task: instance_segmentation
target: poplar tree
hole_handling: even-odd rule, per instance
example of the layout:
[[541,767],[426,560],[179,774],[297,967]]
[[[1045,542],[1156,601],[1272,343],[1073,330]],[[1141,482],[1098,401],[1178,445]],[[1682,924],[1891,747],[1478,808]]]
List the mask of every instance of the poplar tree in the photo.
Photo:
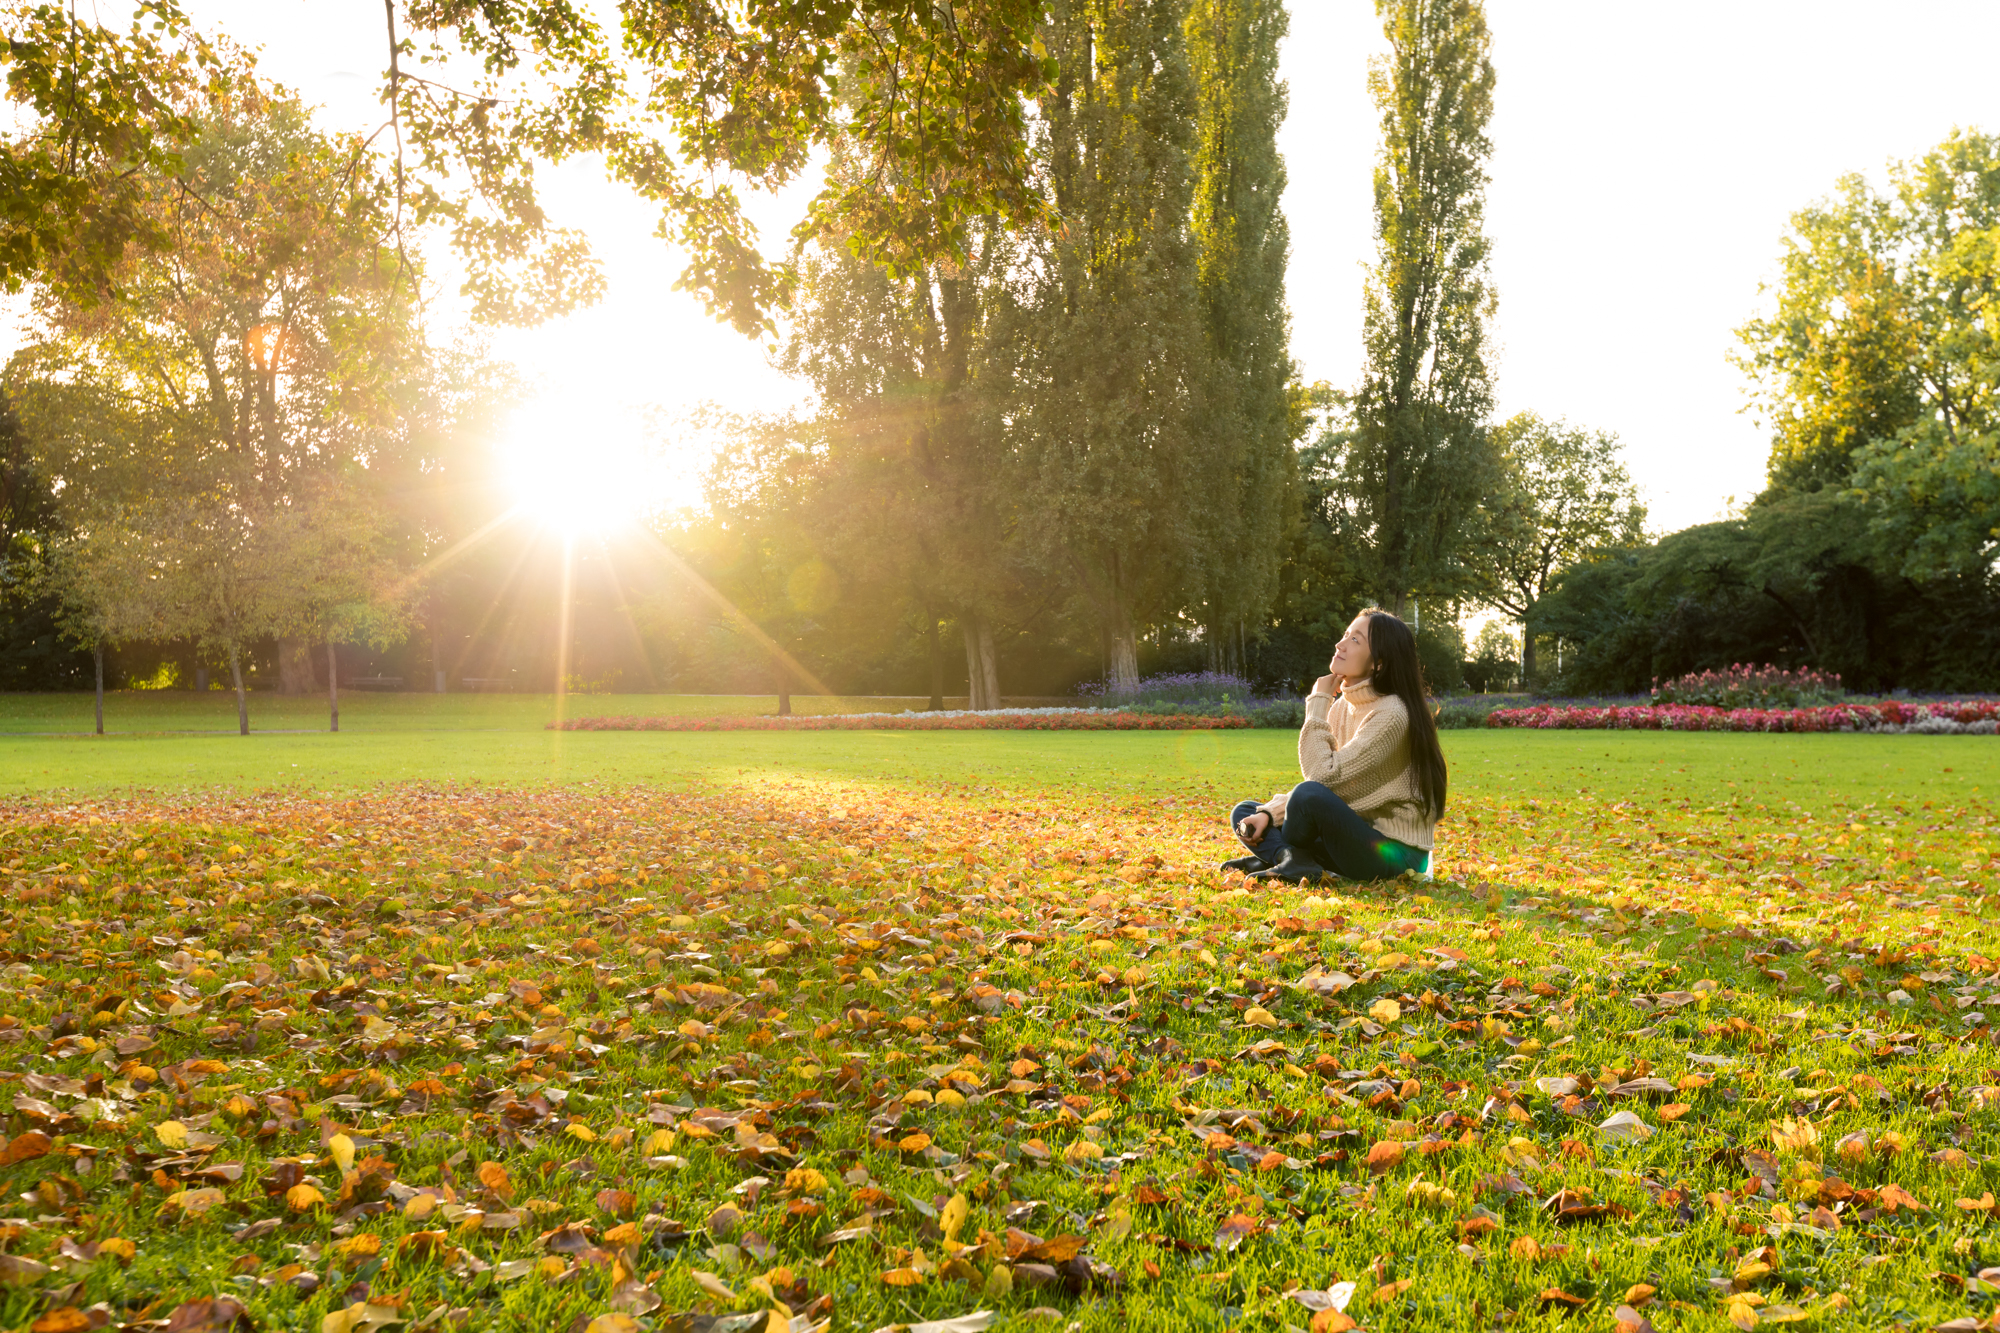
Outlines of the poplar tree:
[[995,280],[1011,244],[1004,230],[990,219],[968,264],[937,263],[894,275],[835,239],[800,256],[801,285],[792,335],[779,364],[812,382],[820,409],[792,450],[784,506],[795,520],[795,560],[828,559],[858,596],[870,595],[914,612],[929,643],[933,702],[941,702],[943,665],[937,625],[955,620],[964,639],[970,707],[981,710],[1000,706],[1000,688],[995,631],[1013,587],[1012,535],[1003,495],[1005,439],[993,380],[1006,384],[1005,368],[989,354],[993,305],[1006,299]]
[[1203,618],[1213,666],[1242,668],[1243,631],[1266,615],[1275,597],[1285,535],[1297,506],[1294,445],[1305,420],[1295,403],[1284,283],[1290,233],[1279,204],[1287,177],[1275,139],[1286,112],[1287,90],[1277,76],[1279,48],[1289,20],[1280,0],[1195,0],[1186,27],[1190,66],[1198,90],[1193,229],[1206,365],[1198,387],[1193,435],[1210,457]]
[[1212,471],[1200,458],[1189,393],[1202,374],[1204,350],[1196,249],[1191,232],[1196,95],[1184,39],[1186,0],[1062,0],[1052,7],[1047,42],[1059,69],[1054,89],[1043,102],[1043,160],[1059,223],[1035,246],[1024,315],[1032,332],[1032,350],[1023,367],[1023,408],[1017,420],[1021,523],[1030,547],[1046,566],[1065,570],[1095,606],[1110,679],[1120,688],[1137,685],[1137,627],[1180,611],[1201,576],[1201,543],[1215,507]]
[[1385,605],[1401,614],[1413,595],[1454,595],[1472,582],[1465,560],[1475,542],[1480,500],[1498,479],[1497,457],[1483,427],[1493,405],[1486,326],[1495,306],[1483,218],[1494,82],[1484,5],[1478,0],[1376,0],[1392,53],[1371,62],[1368,87],[1381,116],[1382,143],[1373,181],[1377,255],[1367,283],[1364,331],[1366,366],[1356,402],[1356,435],[1343,471],[1372,540],[1376,581]]

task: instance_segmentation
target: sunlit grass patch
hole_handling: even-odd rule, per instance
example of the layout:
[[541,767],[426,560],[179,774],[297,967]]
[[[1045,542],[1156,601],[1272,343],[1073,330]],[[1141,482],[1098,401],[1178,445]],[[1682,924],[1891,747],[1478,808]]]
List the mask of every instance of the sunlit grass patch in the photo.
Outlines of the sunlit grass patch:
[[880,1326],[969,1317],[1094,1328],[1608,1326],[1621,1306],[1660,1329],[1768,1322],[1920,1326],[1989,1313],[2000,1115],[1990,802],[1901,791],[1784,801],[1782,774],[1708,792],[1587,775],[1567,784],[1551,750],[1536,761],[1532,794],[1462,769],[1439,882],[1273,892],[1215,874],[1226,849],[1210,796],[904,787],[594,788],[515,792],[397,787],[354,798],[277,795],[176,805],[16,803],[0,846],[8,1135],[7,1327],[71,1309],[130,1324],[215,1296],[240,1301],[260,1327],[365,1327],[393,1316],[430,1326],[706,1328]]

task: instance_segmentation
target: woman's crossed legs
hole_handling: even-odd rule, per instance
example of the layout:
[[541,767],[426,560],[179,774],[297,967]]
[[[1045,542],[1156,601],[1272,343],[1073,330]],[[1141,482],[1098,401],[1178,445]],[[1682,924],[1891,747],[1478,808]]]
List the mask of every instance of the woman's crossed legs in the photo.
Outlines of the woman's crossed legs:
[[[1254,856],[1265,863],[1267,870],[1254,872],[1288,880],[1308,879],[1331,872],[1347,879],[1363,881],[1395,878],[1407,871],[1425,872],[1429,868],[1430,853],[1381,834],[1332,790],[1321,783],[1309,781],[1297,785],[1289,795],[1284,824],[1270,826],[1257,844],[1243,843]],[[1230,821],[1233,831],[1257,808],[1258,802],[1248,801],[1236,805]]]

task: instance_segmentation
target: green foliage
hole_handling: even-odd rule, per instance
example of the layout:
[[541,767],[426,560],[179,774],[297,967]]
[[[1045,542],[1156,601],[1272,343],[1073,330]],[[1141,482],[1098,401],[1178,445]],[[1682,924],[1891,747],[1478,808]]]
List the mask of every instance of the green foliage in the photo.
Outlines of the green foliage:
[[1496,620],[1487,622],[1481,629],[1472,646],[1472,655],[1466,664],[1464,674],[1470,688],[1481,693],[1509,690],[1521,676],[1523,646],[1521,637]]
[[[1535,604],[1548,588],[1551,575],[1596,548],[1631,544],[1641,539],[1646,512],[1623,461],[1617,437],[1607,432],[1590,433],[1525,411],[1492,429],[1492,440],[1501,457],[1503,488],[1487,502],[1487,546],[1480,563],[1486,576],[1483,594],[1487,603],[1526,624],[1533,618]],[[1533,633],[1524,642],[1520,666],[1525,679],[1537,677]]]
[[123,33],[77,17],[76,6],[15,1],[0,6],[0,63],[21,130],[0,137],[0,288],[16,292],[31,279],[53,275],[99,296],[116,289],[113,272],[132,248],[157,249],[171,243],[171,233],[149,204],[153,184],[180,171],[180,149],[194,127],[189,107],[226,90],[238,70],[212,43],[194,32],[175,0],[139,0]]
[[1032,334],[1024,363],[1017,468],[1023,538],[1033,559],[1047,567],[1068,566],[1080,591],[1096,606],[1114,682],[1126,686],[1137,680],[1137,629],[1172,615],[1199,589],[1218,442],[1197,435],[1190,390],[1205,374],[1197,248],[1189,227],[1194,202],[1197,93],[1188,61],[1182,0],[1068,0],[1055,8],[1050,40],[1059,75],[1044,105],[1046,170],[1063,229],[1036,239],[1023,314]]
[[1886,194],[1856,175],[1842,180],[1834,197],[1794,215],[1774,312],[1743,327],[1744,365],[1759,380],[1761,403],[1774,424],[1770,495],[1827,485],[1852,487],[1866,502],[1872,528],[1900,553],[1900,571],[1911,578],[1978,577],[1991,573],[2000,544],[2000,210],[2000,137],[1961,130],[1915,161],[1892,165]]
[[1325,669],[1333,648],[1354,616],[1373,600],[1365,537],[1339,469],[1353,438],[1329,415],[1315,436],[1298,450],[1297,465],[1302,502],[1302,521],[1286,535],[1278,578],[1278,593],[1270,620],[1260,628],[1252,663],[1254,676],[1304,695]]
[[1236,660],[1243,630],[1267,619],[1296,502],[1294,445],[1307,423],[1296,407],[1295,372],[1289,354],[1284,282],[1290,231],[1279,206],[1287,176],[1275,139],[1286,110],[1287,92],[1277,78],[1278,50],[1289,21],[1279,0],[1194,0],[1186,21],[1188,55],[1197,93],[1193,230],[1206,353],[1203,382],[1194,390],[1193,439],[1216,442],[1203,514],[1206,528],[1199,601],[1212,666]]
[[1812,666],[1839,674],[1851,689],[1984,690],[1995,688],[2000,651],[2000,593],[1986,580],[1970,577],[1913,583],[1901,576],[1899,552],[1885,551],[1871,531],[1866,510],[1831,489],[1780,497],[1754,507],[1746,517],[1691,527],[1644,546],[1604,551],[1560,572],[1536,611],[1536,627],[1566,644],[1562,690],[1575,693],[1639,693],[1660,679],[1741,662]]
[[1499,489],[1498,460],[1485,425],[1493,400],[1486,327],[1495,307],[1483,218],[1494,79],[1484,5],[1477,0],[1376,0],[1391,54],[1370,61],[1369,88],[1381,117],[1382,145],[1373,183],[1377,257],[1370,272],[1364,327],[1366,369],[1354,406],[1354,435],[1342,469],[1362,527],[1368,532],[1374,583],[1389,609],[1402,614],[1407,596],[1453,596],[1474,586],[1468,558],[1476,542],[1481,500]]

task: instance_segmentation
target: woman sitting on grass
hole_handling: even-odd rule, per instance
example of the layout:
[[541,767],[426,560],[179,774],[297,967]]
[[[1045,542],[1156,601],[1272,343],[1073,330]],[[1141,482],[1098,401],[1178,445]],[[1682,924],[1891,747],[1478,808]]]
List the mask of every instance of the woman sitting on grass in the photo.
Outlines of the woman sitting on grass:
[[1434,720],[1426,703],[1413,631],[1396,616],[1371,607],[1353,620],[1306,702],[1306,719],[1297,740],[1302,783],[1260,804],[1249,800],[1235,806],[1230,823],[1251,854],[1225,863],[1223,870],[1240,870],[1255,879],[1306,882],[1332,873],[1355,881],[1394,878],[1410,870],[1428,878],[1434,826],[1445,806],[1447,774]]

